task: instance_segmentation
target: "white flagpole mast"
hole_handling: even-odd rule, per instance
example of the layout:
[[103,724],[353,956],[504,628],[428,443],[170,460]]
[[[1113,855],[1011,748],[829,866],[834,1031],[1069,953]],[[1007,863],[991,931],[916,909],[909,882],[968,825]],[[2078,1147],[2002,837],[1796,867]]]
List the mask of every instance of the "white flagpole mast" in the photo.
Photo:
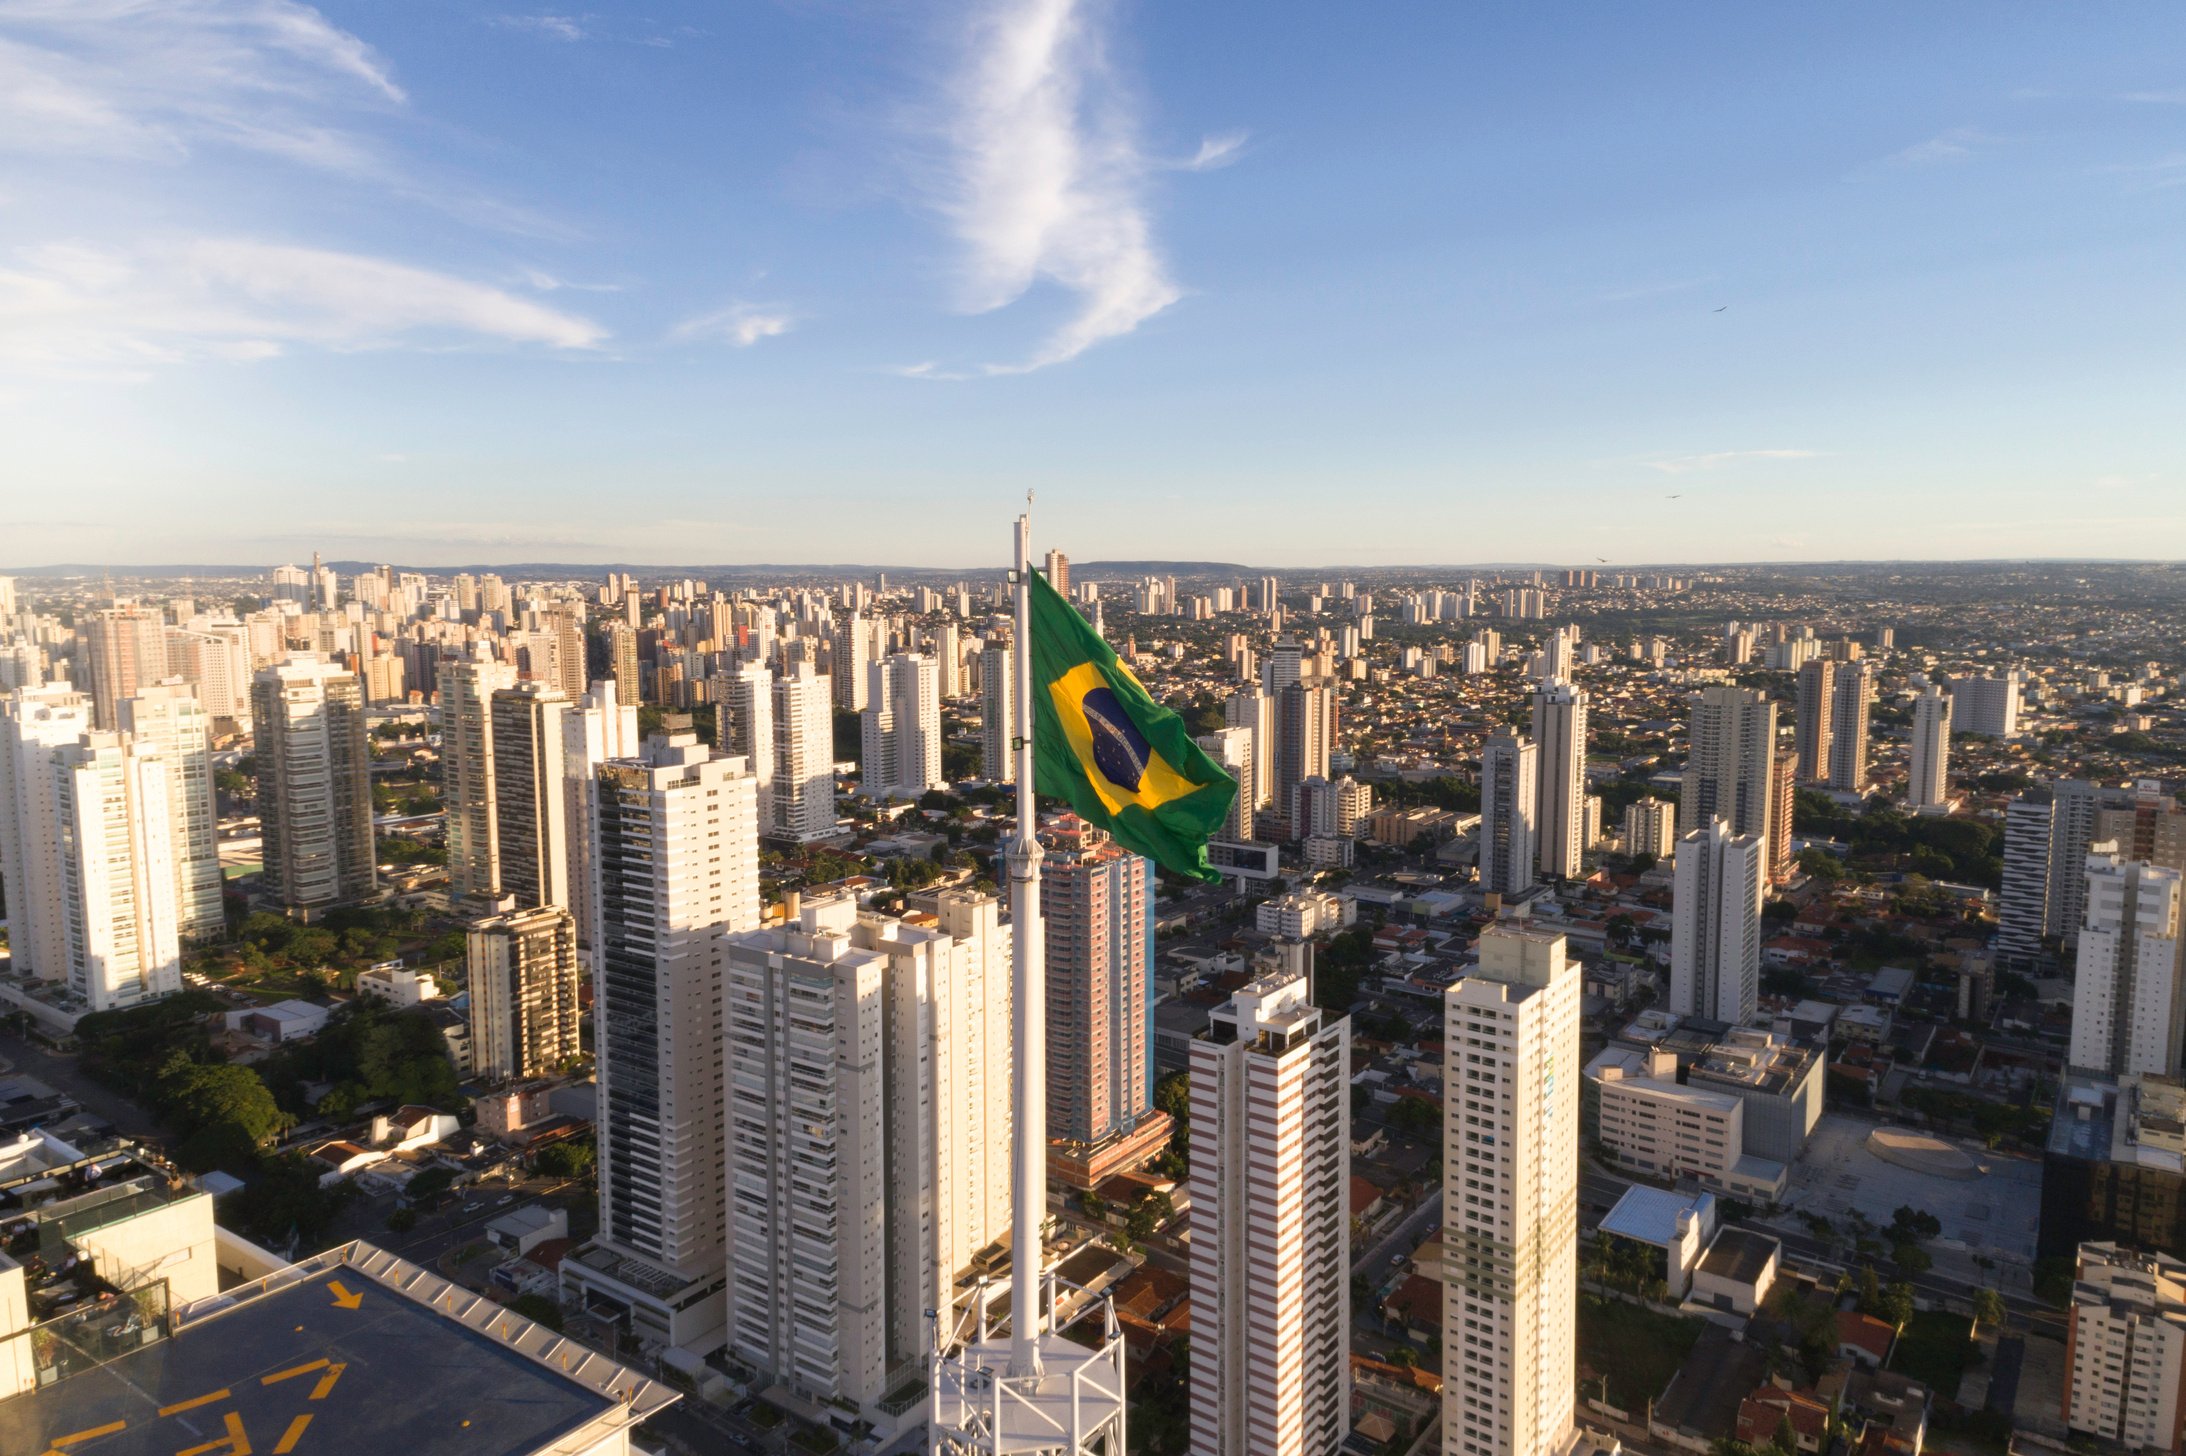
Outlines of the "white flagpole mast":
[[1041,847],[1036,838],[1033,686],[1030,641],[1031,589],[1030,511],[1020,516],[1016,528],[1016,639],[1013,657],[1016,734],[1013,744],[1018,802],[1018,831],[1007,852],[1013,928],[1014,1145],[1009,1377],[1041,1375],[1040,1335],[1041,1231],[1046,1200],[1044,946],[1039,903]]

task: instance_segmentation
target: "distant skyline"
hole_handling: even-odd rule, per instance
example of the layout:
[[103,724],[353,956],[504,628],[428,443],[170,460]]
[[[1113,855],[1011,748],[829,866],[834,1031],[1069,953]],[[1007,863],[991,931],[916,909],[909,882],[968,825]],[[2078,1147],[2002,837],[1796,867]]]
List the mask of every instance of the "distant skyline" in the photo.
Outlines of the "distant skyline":
[[417,563],[871,560],[932,569],[1002,561],[1025,488],[1036,488],[1036,541],[1084,559],[1227,558],[1277,571],[1473,555],[1599,566],[1871,560],[2186,558],[2182,236],[2186,205],[2186,12],[2148,4],[2075,11],[1863,4],[1799,13],[1695,2],[1630,11],[1215,4],[1165,8],[1088,0],[720,7],[673,0],[640,16],[260,0],[0,0],[0,555],[18,565],[335,557]]

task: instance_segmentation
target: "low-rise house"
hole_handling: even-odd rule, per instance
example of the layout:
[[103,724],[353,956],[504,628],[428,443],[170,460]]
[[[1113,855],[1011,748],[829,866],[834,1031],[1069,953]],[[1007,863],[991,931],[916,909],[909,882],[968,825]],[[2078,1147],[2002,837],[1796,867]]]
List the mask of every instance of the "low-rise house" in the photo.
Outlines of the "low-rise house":
[[509,1254],[527,1255],[542,1244],[552,1239],[567,1239],[568,1217],[566,1209],[530,1204],[497,1217],[486,1225],[487,1241]]
[[1896,1332],[1886,1321],[1856,1311],[1838,1310],[1835,1315],[1838,1354],[1870,1369],[1880,1368],[1887,1360],[1896,1338]]
[[1688,1301],[1729,1313],[1750,1317],[1757,1313],[1775,1282],[1780,1266],[1781,1244],[1776,1240],[1740,1227],[1725,1227],[1716,1234],[1694,1271]]
[[320,1187],[329,1187],[360,1171],[371,1167],[387,1157],[387,1152],[363,1147],[345,1140],[335,1140],[321,1145],[311,1151],[308,1158],[319,1171]]
[[460,1119],[453,1114],[443,1113],[433,1108],[415,1105],[404,1105],[392,1113],[373,1118],[370,1141],[374,1147],[386,1152],[404,1151],[440,1142],[460,1130]]
[[359,994],[376,996],[398,1009],[412,1008],[424,1001],[441,998],[442,994],[436,979],[428,972],[405,969],[398,961],[375,965],[357,976],[355,988]]
[[286,1042],[314,1035],[324,1027],[330,1015],[330,1008],[294,999],[270,1005],[225,1012],[226,1027],[232,1031],[241,1031],[277,1042]]

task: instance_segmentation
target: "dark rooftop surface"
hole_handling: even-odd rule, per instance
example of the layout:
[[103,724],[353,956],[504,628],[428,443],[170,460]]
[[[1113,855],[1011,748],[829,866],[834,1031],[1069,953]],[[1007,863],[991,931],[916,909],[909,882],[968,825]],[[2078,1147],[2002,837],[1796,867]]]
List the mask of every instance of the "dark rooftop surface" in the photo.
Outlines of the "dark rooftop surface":
[[1779,1246],[1776,1240],[1739,1228],[1724,1228],[1718,1234],[1700,1264],[1701,1270],[1713,1276],[1750,1284],[1757,1279]]
[[[0,1403],[0,1452],[31,1454],[60,1448],[69,1456],[174,1456],[178,1452],[239,1450],[238,1429],[252,1452],[299,1456],[526,1456],[610,1409],[613,1400],[382,1286],[355,1267],[340,1267],[187,1325],[174,1337]],[[349,1309],[331,1286],[338,1283],[360,1302]]]

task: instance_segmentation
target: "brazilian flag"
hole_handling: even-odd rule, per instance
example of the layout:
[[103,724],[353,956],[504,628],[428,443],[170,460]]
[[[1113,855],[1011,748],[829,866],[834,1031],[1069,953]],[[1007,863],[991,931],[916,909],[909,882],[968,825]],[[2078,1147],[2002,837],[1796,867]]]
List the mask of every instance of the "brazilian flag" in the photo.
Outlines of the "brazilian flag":
[[1238,784],[1199,748],[1180,716],[1156,703],[1108,645],[1040,573],[1030,575],[1031,669],[1035,719],[1036,790],[1066,800],[1080,817],[1110,833],[1120,845],[1177,873],[1213,883],[1222,877],[1207,864],[1206,841],[1225,821]]

